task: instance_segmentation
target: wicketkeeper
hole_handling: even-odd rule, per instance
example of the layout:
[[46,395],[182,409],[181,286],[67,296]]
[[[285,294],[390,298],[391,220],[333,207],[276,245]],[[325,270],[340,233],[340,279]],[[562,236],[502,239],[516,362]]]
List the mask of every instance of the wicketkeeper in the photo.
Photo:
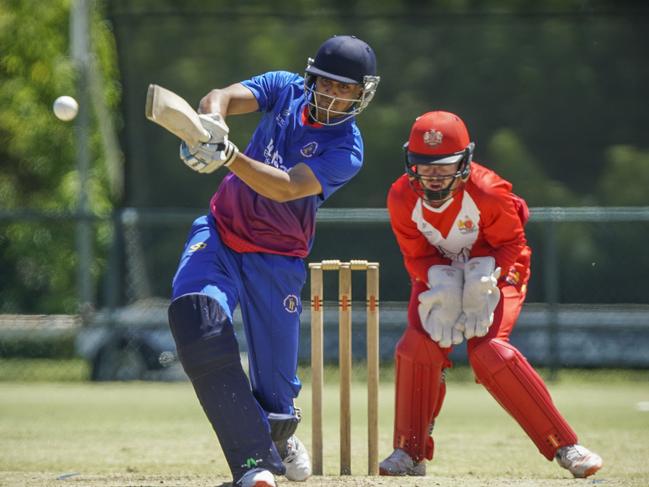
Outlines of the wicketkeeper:
[[[229,171],[211,200],[209,214],[194,221],[173,282],[173,300],[169,308],[169,320],[180,360],[217,435],[237,486],[275,487],[274,474],[285,475],[291,481],[305,481],[312,472],[308,452],[294,433],[301,418],[293,403],[302,387],[297,373],[300,295],[307,276],[303,260],[312,248],[317,208],[362,168],[363,142],[354,118],[371,102],[379,82],[374,52],[368,44],[354,36],[335,36],[322,43],[314,59],[308,59],[305,76],[282,71],[269,72],[207,94],[200,102],[201,119],[212,140],[192,148],[182,143],[179,155],[186,165],[199,173],[211,173],[224,165]],[[229,138],[226,116],[261,111],[262,117],[244,152],[240,152]],[[238,342],[231,323],[235,306],[240,306],[247,343],[250,381],[246,377],[240,361]]]
[[601,457],[578,444],[577,435],[556,408],[542,379],[509,340],[525,299],[530,270],[531,250],[527,245],[524,227],[530,213],[524,200],[512,193],[512,185],[492,171],[472,161],[474,145],[463,121],[451,112],[433,111],[421,115],[414,123],[405,147],[406,173],[396,180],[389,191],[388,206],[391,221],[412,285],[408,311],[408,325],[396,348],[396,406],[393,443],[394,451],[380,465],[381,475],[425,475],[425,461],[433,458],[433,426],[442,406],[445,394],[444,369],[452,365],[448,357],[452,347],[466,339],[468,358],[476,378],[518,423],[548,460],[555,459],[576,477],[589,477],[602,467]]

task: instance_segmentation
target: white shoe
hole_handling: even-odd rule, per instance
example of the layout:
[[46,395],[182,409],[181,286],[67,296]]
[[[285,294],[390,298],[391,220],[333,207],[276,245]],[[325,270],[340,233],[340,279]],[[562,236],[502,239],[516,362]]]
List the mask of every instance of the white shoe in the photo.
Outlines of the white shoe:
[[395,449],[387,458],[380,463],[379,468],[380,475],[387,476],[426,476],[426,465],[424,461],[416,462],[402,449]]
[[286,470],[285,476],[288,480],[300,482],[305,480],[312,475],[311,461],[307,449],[297,436],[293,435],[286,440],[286,444],[282,447],[277,447]]
[[255,468],[246,472],[236,485],[242,487],[276,487],[276,483],[273,474],[267,470],[259,468]]
[[559,448],[556,454],[556,459],[560,466],[567,469],[577,478],[585,478],[597,472],[602,467],[603,462],[600,456],[580,445],[574,444],[575,445],[566,446]]

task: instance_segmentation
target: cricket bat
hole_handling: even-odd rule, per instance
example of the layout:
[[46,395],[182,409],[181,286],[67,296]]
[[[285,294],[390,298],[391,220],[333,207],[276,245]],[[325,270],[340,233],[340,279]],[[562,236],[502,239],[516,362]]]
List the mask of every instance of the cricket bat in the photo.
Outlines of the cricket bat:
[[161,126],[187,143],[189,147],[192,147],[210,140],[210,134],[203,126],[196,111],[191,107],[187,101],[175,93],[160,86],[155,84],[150,84],[148,88],[146,101],[145,112],[146,118]]

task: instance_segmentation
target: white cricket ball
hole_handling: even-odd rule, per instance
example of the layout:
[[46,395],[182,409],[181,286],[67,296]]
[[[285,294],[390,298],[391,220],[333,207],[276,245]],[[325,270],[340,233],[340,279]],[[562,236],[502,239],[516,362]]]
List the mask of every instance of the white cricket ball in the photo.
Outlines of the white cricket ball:
[[76,116],[78,112],[79,107],[77,101],[73,97],[69,96],[60,96],[54,101],[53,108],[54,113],[57,118],[63,121],[69,121],[73,120]]

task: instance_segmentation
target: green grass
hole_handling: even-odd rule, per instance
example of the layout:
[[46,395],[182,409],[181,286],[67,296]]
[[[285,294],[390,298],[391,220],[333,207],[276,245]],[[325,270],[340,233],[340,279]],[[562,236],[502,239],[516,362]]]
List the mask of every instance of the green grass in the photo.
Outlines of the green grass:
[[90,376],[90,367],[87,361],[80,359],[59,360],[55,359],[32,359],[13,358],[9,359],[0,359],[0,382],[7,381],[34,382],[75,382],[86,381]]
[[[0,382],[0,485],[64,485],[68,483],[85,486],[132,485],[216,485],[229,479],[228,471],[218,444],[188,383]],[[522,431],[484,390],[472,381],[468,369],[460,368],[449,373],[447,399],[435,428],[436,454],[425,479],[350,478],[338,480],[338,399],[335,369],[327,369],[325,403],[325,472],[329,477],[311,479],[306,485],[409,485],[487,486],[578,485],[556,463],[545,461]],[[638,402],[649,402],[649,371],[562,371],[550,388],[556,404],[580,436],[580,441],[604,456],[605,469],[592,480],[580,481],[579,485],[591,484],[649,486],[649,413],[637,410]],[[362,367],[354,371],[353,420],[353,470],[355,475],[366,474],[366,398]],[[382,371],[380,434],[380,456],[390,453],[393,410],[393,372],[389,368]],[[310,388],[307,382],[297,403],[303,410],[305,420],[298,431],[310,449]],[[63,474],[76,474],[64,481],[55,479]]]

